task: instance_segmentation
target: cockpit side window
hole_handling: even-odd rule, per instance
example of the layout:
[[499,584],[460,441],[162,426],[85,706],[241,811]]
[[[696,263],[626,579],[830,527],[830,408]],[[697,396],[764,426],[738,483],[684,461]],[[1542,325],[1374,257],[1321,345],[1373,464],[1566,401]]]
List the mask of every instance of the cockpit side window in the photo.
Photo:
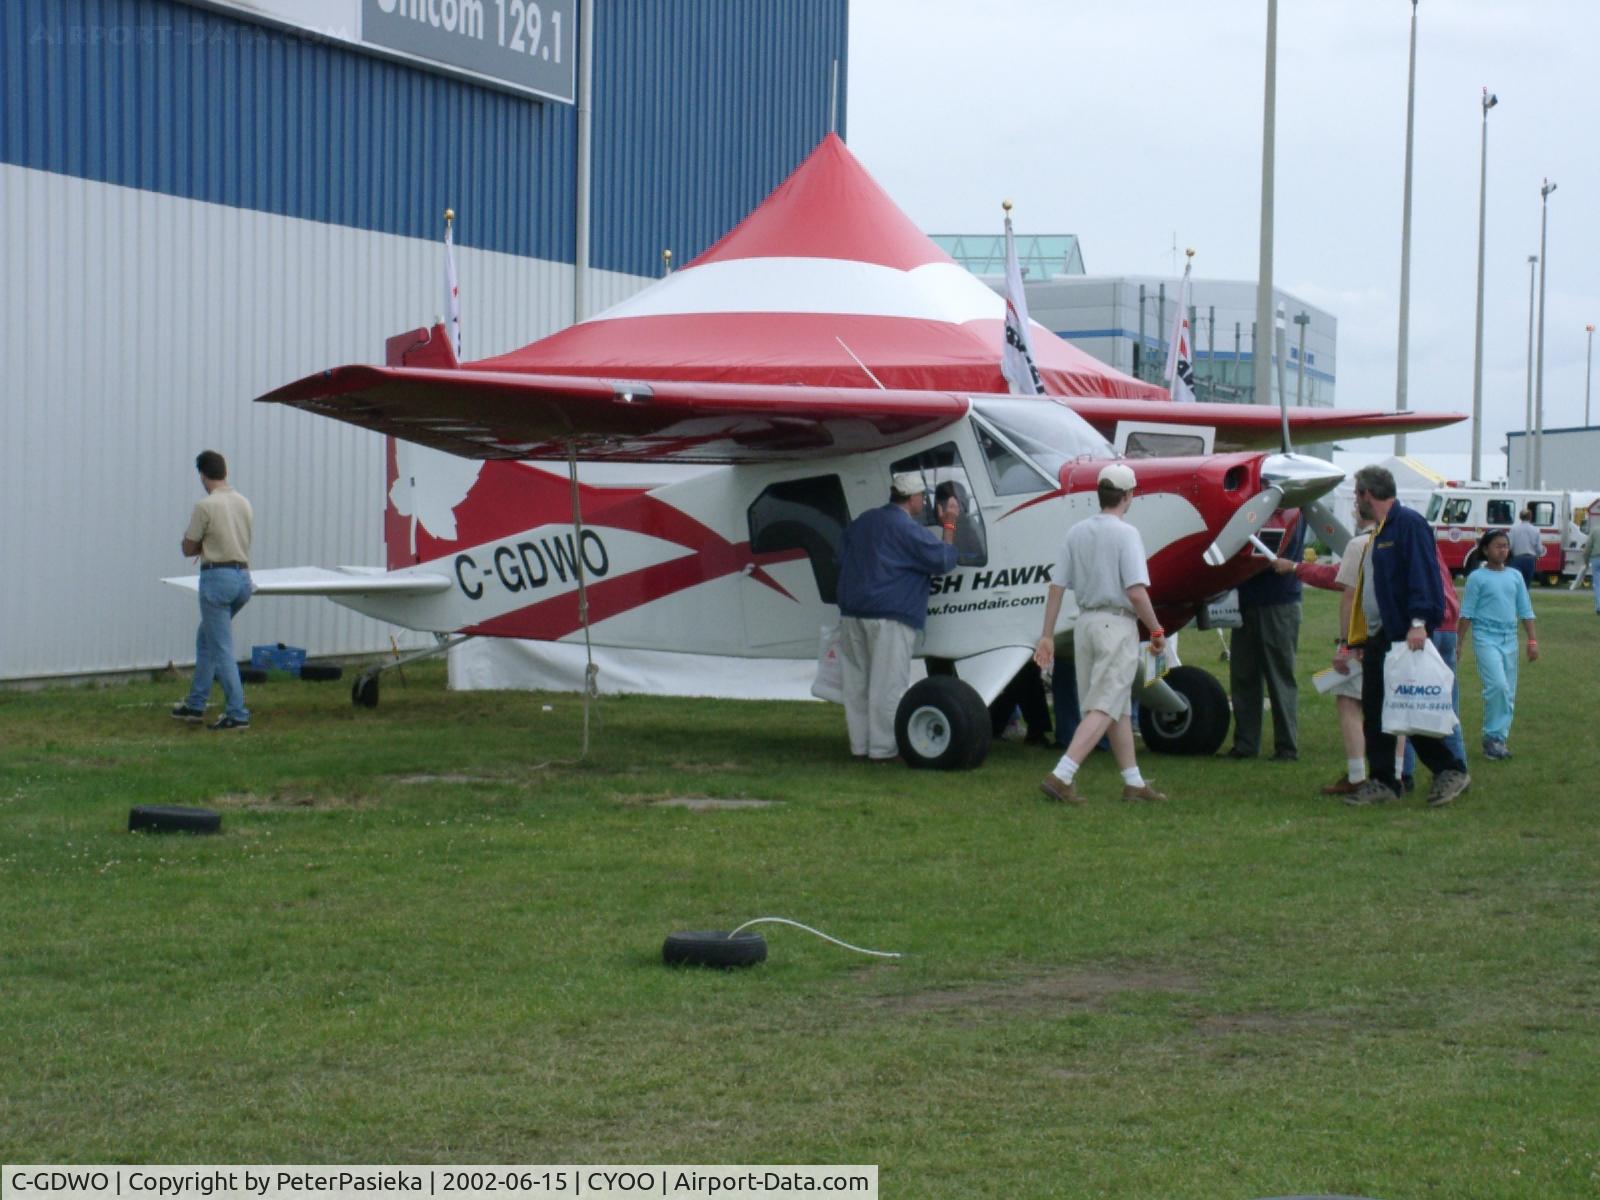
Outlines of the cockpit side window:
[[970,480],[955,443],[946,443],[892,463],[891,473],[920,471],[927,486],[922,519],[925,524],[938,529],[937,504],[951,493],[960,502],[961,515],[957,522],[954,544],[960,566],[981,566],[987,563],[986,535],[982,518],[974,499]]

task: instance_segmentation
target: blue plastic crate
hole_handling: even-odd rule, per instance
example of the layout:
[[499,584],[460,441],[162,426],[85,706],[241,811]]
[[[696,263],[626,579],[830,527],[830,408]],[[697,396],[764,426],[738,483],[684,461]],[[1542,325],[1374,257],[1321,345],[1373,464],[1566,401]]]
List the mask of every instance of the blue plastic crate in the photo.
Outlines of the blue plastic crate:
[[251,666],[257,669],[283,671],[298,676],[307,658],[305,649],[279,643],[272,645],[257,645],[252,647],[251,656]]

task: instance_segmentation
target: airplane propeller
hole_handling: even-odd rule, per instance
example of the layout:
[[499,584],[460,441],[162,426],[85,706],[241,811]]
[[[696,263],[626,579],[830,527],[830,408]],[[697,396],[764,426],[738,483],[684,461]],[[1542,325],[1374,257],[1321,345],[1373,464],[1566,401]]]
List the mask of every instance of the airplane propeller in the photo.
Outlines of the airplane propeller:
[[1275,486],[1268,485],[1263,491],[1242,505],[1227,522],[1211,545],[1204,551],[1203,558],[1208,566],[1219,567],[1229,561],[1249,543],[1252,536],[1258,533],[1272,513],[1280,506],[1284,493]]
[[1306,505],[1302,509],[1304,518],[1310,521],[1312,530],[1336,553],[1342,556],[1353,534],[1324,496]]

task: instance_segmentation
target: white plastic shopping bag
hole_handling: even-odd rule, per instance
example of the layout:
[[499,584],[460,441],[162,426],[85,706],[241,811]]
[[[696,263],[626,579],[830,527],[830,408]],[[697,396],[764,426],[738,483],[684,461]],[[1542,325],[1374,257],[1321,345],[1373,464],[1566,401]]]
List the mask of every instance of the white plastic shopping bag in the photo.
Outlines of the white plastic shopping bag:
[[1454,674],[1429,640],[1420,650],[1412,650],[1403,642],[1394,644],[1388,652],[1384,665],[1384,699],[1381,726],[1386,734],[1443,737],[1453,732],[1457,722],[1452,700]]
[[821,627],[819,638],[819,651],[817,673],[811,689],[811,694],[817,698],[839,704],[843,704],[842,679],[842,670],[839,645],[840,627],[837,622]]

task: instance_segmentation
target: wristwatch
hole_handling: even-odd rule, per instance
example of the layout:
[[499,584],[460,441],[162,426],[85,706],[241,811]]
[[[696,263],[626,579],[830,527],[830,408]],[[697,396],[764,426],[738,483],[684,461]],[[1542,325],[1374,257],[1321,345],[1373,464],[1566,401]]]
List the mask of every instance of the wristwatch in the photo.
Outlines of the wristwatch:
[[1413,618],[1409,626],[1414,629],[1426,629],[1426,624],[1424,620],[1419,618]]

